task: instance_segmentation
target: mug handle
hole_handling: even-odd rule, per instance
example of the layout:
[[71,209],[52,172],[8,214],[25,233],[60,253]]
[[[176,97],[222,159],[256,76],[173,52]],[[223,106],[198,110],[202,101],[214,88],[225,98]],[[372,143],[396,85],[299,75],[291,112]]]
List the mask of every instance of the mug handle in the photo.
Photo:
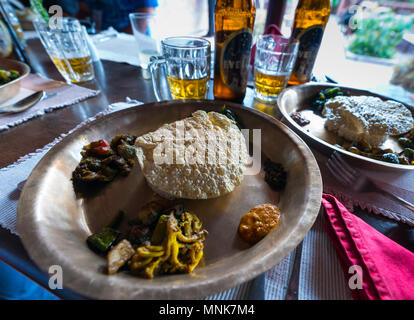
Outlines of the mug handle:
[[169,86],[166,75],[166,59],[162,56],[152,56],[150,59],[149,68],[151,73],[154,92],[156,97],[157,101],[172,100],[172,98]]

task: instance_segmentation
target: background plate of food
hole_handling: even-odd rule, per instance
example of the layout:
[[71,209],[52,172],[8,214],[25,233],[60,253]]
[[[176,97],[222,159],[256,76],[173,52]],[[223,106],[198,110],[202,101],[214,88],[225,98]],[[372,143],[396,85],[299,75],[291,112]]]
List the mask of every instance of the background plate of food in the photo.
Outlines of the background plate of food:
[[345,87],[329,84],[306,84],[295,87],[288,88],[278,97],[278,105],[283,116],[287,122],[307,143],[325,153],[329,154],[334,151],[339,151],[358,166],[374,169],[387,170],[414,170],[414,109],[411,107],[387,97],[367,91],[349,87]]
[[[200,298],[235,286],[251,279],[276,265],[300,243],[317,218],[321,202],[322,186],[320,172],[315,159],[306,144],[286,126],[266,114],[228,102],[200,100],[196,101],[170,101],[146,104],[112,113],[85,126],[66,137],[46,154],[33,171],[25,184],[18,206],[18,231],[30,256],[45,273],[52,264],[62,266],[64,286],[86,297],[108,299],[191,299]],[[203,152],[202,141],[211,142],[216,153]],[[217,156],[229,157],[233,162],[215,162]],[[210,137],[212,132],[223,139],[219,143]],[[165,160],[172,155],[173,162],[159,161],[158,156]],[[170,155],[168,145],[170,140],[174,148]],[[239,141],[239,148],[228,149]]]
[[27,76],[30,72],[30,67],[26,64],[22,62],[9,59],[0,59],[0,103],[5,102],[19,93],[20,85],[20,81]]

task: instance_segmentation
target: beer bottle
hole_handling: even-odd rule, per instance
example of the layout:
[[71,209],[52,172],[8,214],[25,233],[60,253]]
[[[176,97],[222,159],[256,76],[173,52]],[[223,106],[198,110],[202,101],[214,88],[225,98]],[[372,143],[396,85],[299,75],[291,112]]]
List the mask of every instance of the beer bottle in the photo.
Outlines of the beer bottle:
[[223,99],[237,101],[241,102],[244,98],[248,77],[250,56],[252,44],[252,35],[256,13],[255,0],[217,0],[215,7],[215,50],[214,83],[214,97],[217,99]]
[[292,37],[300,41],[297,59],[290,78],[288,82],[289,85],[296,85],[307,82],[310,80],[314,64],[322,39],[325,27],[328,21],[331,7],[330,6],[330,0],[299,0],[297,8],[295,13],[295,17],[293,26]]

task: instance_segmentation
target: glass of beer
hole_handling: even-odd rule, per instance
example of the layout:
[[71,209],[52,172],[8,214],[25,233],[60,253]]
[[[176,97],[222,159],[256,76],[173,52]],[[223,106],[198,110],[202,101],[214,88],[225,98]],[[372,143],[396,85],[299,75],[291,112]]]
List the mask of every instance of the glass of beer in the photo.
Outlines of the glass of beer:
[[161,41],[162,56],[153,56],[149,66],[152,76],[154,91],[156,97],[158,101],[176,99],[206,99],[208,92],[208,83],[210,79],[211,59],[211,46],[210,42],[201,38],[184,36],[182,37],[170,37]]
[[254,86],[255,98],[261,101],[268,102],[275,102],[279,94],[286,86],[294,65],[298,51],[299,41],[275,35],[263,35],[258,38],[256,49],[254,68]]
[[94,79],[94,70],[91,55],[88,46],[86,36],[78,20],[71,18],[62,18],[56,24],[52,25],[46,24],[43,20],[39,20],[34,21],[34,25],[40,37],[42,43],[51,59],[65,80],[72,83],[78,83],[88,81]]

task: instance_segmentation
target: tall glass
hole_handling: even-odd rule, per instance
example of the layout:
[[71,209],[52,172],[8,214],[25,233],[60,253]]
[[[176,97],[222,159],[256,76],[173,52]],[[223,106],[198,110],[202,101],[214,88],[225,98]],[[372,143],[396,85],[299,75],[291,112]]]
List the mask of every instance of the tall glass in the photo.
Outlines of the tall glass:
[[161,42],[162,56],[151,57],[150,69],[152,76],[154,91],[158,101],[162,100],[179,99],[206,99],[208,92],[208,83],[210,79],[211,57],[211,46],[210,42],[204,39],[195,37],[169,37]]
[[263,35],[258,38],[256,49],[254,71],[254,88],[255,98],[261,101],[270,102],[275,102],[279,94],[286,86],[293,68],[297,55],[299,43],[297,40],[291,40],[288,38],[272,35]]
[[61,18],[60,23],[50,26],[40,19],[34,21],[34,25],[40,37],[40,39],[48,54],[63,77],[68,82],[76,83],[88,81],[94,79],[94,72],[92,58],[88,46],[86,36],[78,20],[71,18]]
[[129,17],[133,31],[134,36],[138,45],[138,56],[140,61],[140,65],[143,69],[147,69],[150,62],[151,56],[156,56],[160,54],[159,41],[159,35],[156,28],[157,25],[156,20],[156,15],[151,13],[130,13]]

